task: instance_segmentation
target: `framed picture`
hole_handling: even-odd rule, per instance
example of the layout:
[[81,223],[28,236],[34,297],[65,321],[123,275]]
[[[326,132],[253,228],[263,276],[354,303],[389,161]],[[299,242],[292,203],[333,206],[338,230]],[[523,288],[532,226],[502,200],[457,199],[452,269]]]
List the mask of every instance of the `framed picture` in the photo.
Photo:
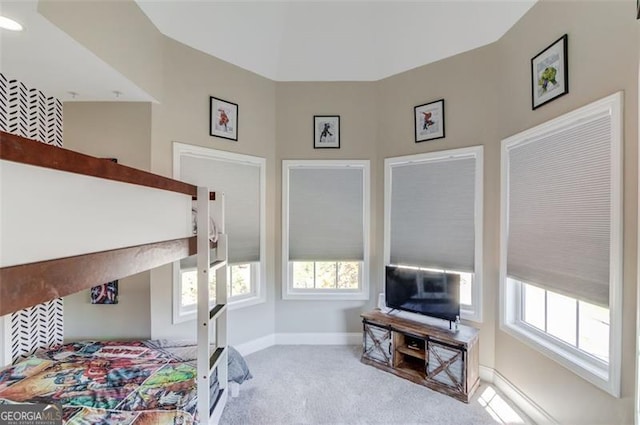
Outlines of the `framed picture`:
[[637,9],[637,19],[640,19],[640,0],[637,0],[636,11]]
[[414,107],[415,123],[415,143],[431,140],[443,138],[445,137],[445,121],[444,98],[436,101]]
[[210,97],[210,135],[237,141],[238,127],[238,105],[215,97]]
[[340,116],[314,116],[314,148],[318,149],[323,148],[340,148]]
[[533,58],[531,60],[532,109],[534,110],[542,105],[568,93],[569,92],[568,77],[568,36],[565,34]]
[[101,285],[95,286],[91,288],[90,293],[91,304],[118,304],[118,280],[117,280]]

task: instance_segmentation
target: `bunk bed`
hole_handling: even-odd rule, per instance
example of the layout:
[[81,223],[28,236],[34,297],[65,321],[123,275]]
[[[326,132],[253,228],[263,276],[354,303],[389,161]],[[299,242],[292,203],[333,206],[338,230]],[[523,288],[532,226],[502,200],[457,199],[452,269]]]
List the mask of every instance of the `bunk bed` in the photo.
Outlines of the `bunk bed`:
[[[0,317],[72,293],[196,255],[198,271],[197,346],[190,347],[158,341],[139,341],[77,342],[43,350],[0,370],[0,403],[29,402],[62,404],[66,423],[217,423],[227,400],[226,239],[223,223],[217,223],[218,234],[215,243],[209,239],[211,207],[224,211],[224,197],[200,187],[7,133],[0,131],[0,196],[2,231],[0,251]],[[216,272],[216,306],[209,307],[209,275]],[[197,206],[197,232],[193,236],[192,209],[194,202]]]

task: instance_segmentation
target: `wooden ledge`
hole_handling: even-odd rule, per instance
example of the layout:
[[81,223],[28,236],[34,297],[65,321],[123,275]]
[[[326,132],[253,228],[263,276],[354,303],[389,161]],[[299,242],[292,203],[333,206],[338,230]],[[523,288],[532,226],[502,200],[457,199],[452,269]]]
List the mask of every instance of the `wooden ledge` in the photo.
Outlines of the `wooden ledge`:
[[0,316],[83,290],[98,285],[122,278],[172,262],[196,253],[196,236],[184,238],[64,258],[2,268],[0,270]]

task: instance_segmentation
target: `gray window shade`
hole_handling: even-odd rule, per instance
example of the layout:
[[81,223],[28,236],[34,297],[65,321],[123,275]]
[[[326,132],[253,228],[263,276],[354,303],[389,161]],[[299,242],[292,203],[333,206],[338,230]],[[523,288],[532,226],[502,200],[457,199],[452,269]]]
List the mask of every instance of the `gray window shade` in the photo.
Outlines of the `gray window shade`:
[[611,117],[600,115],[578,125],[560,130],[508,148],[508,220],[507,275],[514,279],[538,285],[548,289],[602,305],[608,305],[609,287],[611,212]]
[[[254,164],[188,156],[182,156],[181,161],[181,174],[184,181],[194,184],[208,186],[210,190],[225,193],[225,224],[228,237],[228,262],[233,263],[243,263],[260,261],[260,167]],[[221,222],[214,216],[214,221]]]
[[292,167],[289,172],[289,259],[296,261],[334,261],[338,260],[349,261],[360,261],[364,260],[363,235],[363,185],[364,173],[362,168],[331,167],[327,168],[298,168]]
[[390,248],[390,263],[460,271],[474,272],[475,242],[475,180],[476,158],[464,157],[411,163],[391,166]]

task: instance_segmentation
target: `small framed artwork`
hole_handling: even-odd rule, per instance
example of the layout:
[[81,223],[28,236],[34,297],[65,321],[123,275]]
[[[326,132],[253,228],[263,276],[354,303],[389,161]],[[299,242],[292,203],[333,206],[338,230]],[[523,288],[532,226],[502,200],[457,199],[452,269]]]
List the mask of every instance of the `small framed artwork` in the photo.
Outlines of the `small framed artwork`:
[[105,284],[92,287],[90,291],[91,304],[118,304],[118,280],[114,280],[116,281],[109,282]]
[[637,19],[640,19],[640,0],[637,0],[636,9],[636,15]]
[[436,101],[414,107],[415,123],[415,143],[431,140],[443,138],[445,137],[445,119],[444,98]]
[[318,149],[323,148],[340,148],[340,116],[326,116],[314,116],[314,148]]
[[238,105],[234,103],[210,96],[210,135],[237,141],[238,131]]
[[568,69],[568,35],[565,34],[533,58],[531,60],[532,109],[534,110],[539,107],[569,92]]

